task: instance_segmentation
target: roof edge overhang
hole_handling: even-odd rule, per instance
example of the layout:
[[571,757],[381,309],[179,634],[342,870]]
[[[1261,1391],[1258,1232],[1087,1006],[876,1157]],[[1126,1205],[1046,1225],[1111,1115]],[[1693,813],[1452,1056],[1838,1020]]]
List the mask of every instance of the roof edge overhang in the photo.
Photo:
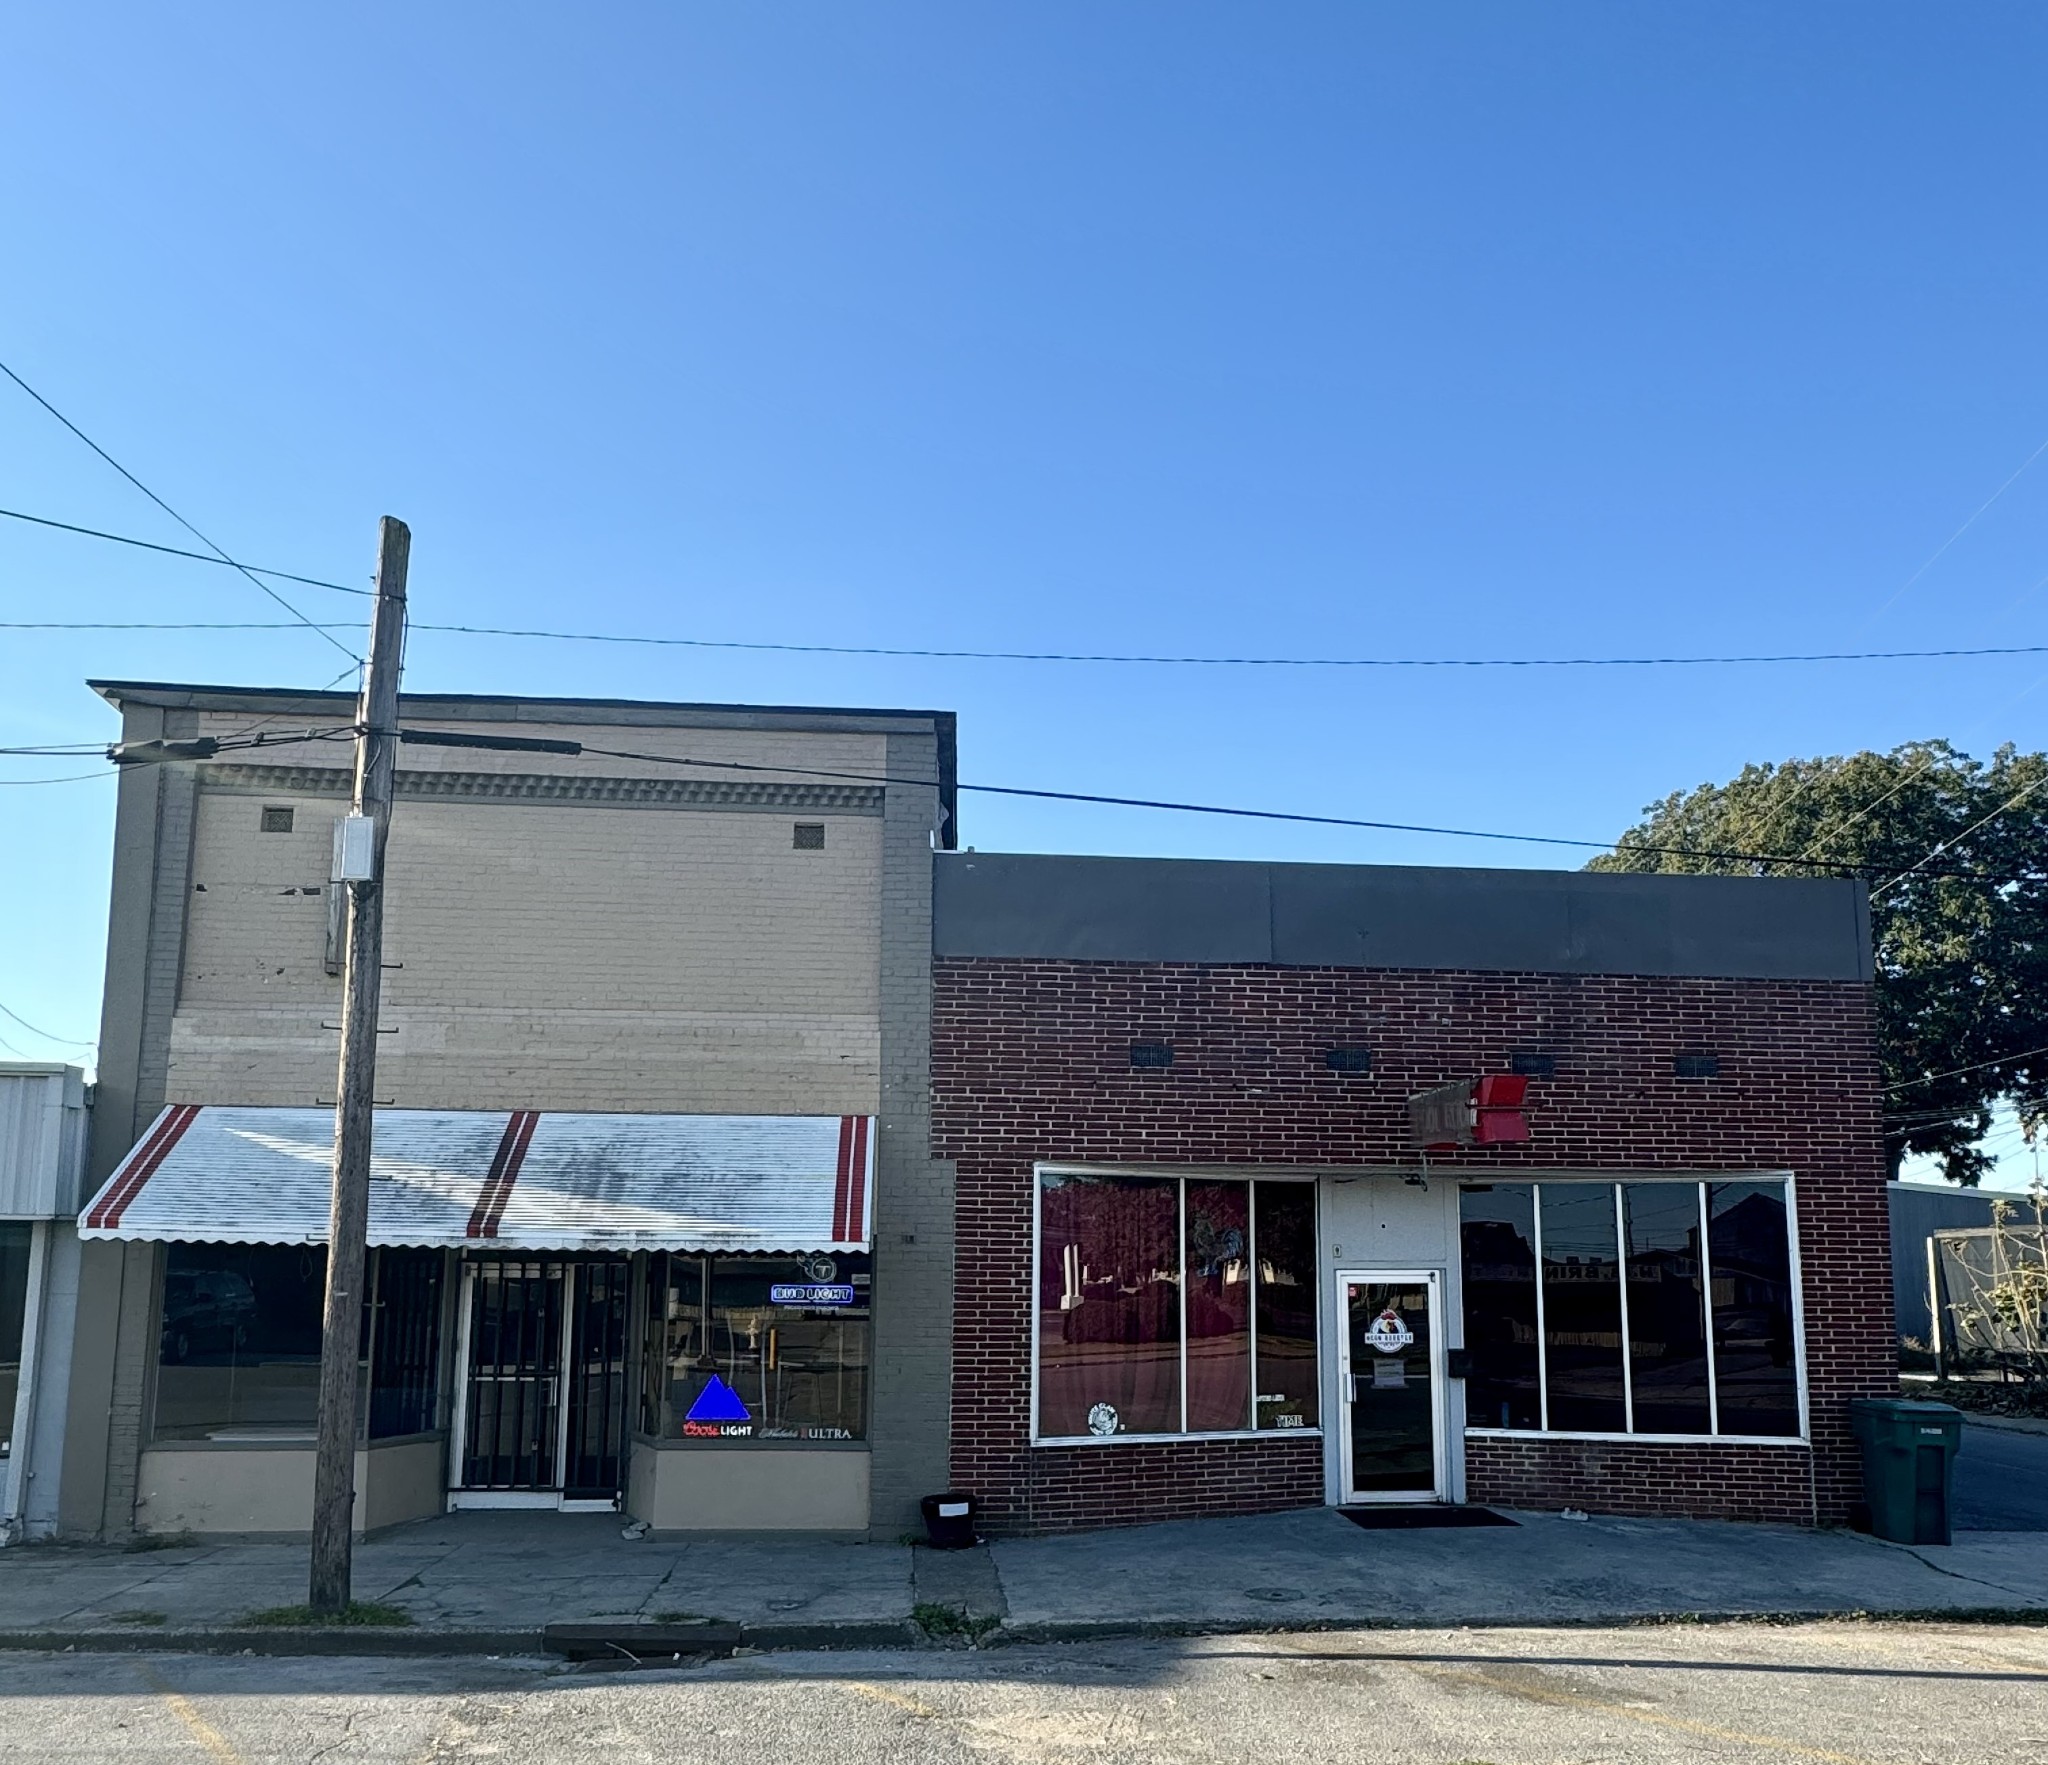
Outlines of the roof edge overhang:
[[[699,702],[474,694],[403,693],[400,700],[400,715],[433,720],[655,728],[702,728],[829,733],[910,733],[926,729],[936,737],[938,785],[945,819],[939,837],[943,850],[957,847],[957,715],[950,711],[911,708],[756,705]],[[85,683],[113,706],[315,717],[354,713],[358,698],[350,693],[278,687],[245,687],[93,678]]]

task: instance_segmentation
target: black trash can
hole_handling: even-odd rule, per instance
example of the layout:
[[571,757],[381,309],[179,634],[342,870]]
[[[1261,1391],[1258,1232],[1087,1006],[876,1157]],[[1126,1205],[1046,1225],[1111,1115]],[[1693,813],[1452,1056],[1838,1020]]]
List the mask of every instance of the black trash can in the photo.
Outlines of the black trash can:
[[958,1549],[971,1547],[976,1543],[975,1520],[976,1499],[970,1494],[960,1490],[922,1497],[921,1509],[929,1544],[936,1549]]
[[1901,1398],[1852,1400],[1851,1423],[1861,1448],[1866,1496],[1873,1534],[1898,1543],[1948,1545],[1951,1541],[1951,1501],[1952,1465],[1961,1440],[1962,1412],[1946,1403]]

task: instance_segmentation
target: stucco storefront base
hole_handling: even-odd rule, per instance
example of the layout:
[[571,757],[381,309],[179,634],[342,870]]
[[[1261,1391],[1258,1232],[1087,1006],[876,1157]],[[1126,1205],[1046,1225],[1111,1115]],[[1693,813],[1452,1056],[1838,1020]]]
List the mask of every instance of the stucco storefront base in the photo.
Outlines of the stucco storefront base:
[[779,1530],[865,1532],[869,1525],[870,1459],[866,1451],[730,1447],[665,1447],[645,1440],[632,1445],[627,1495],[628,1512],[658,1532]]
[[[161,1534],[305,1536],[310,1529],[315,1458],[311,1446],[269,1447],[194,1445],[155,1446],[141,1453],[135,1520],[138,1531]],[[444,1505],[443,1440],[435,1436],[379,1444],[356,1454],[355,1527],[360,1533],[439,1513]]]

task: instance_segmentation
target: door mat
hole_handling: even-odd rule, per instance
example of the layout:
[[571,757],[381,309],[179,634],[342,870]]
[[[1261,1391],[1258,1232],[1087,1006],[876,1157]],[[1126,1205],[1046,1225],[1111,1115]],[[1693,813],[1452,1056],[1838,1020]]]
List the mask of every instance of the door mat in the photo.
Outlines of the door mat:
[[1485,1507],[1432,1505],[1348,1507],[1338,1510],[1350,1521],[1366,1530],[1381,1530],[1518,1526],[1519,1522]]

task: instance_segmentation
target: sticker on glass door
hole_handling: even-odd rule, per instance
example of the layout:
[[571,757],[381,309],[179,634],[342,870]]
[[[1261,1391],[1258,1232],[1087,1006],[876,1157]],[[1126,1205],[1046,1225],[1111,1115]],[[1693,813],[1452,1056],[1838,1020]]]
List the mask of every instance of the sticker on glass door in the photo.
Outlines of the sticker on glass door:
[[1366,1271],[1341,1274],[1338,1281],[1341,1395],[1346,1413],[1341,1437],[1343,1498],[1347,1502],[1428,1501],[1444,1498],[1437,1283],[1434,1273],[1419,1271]]

